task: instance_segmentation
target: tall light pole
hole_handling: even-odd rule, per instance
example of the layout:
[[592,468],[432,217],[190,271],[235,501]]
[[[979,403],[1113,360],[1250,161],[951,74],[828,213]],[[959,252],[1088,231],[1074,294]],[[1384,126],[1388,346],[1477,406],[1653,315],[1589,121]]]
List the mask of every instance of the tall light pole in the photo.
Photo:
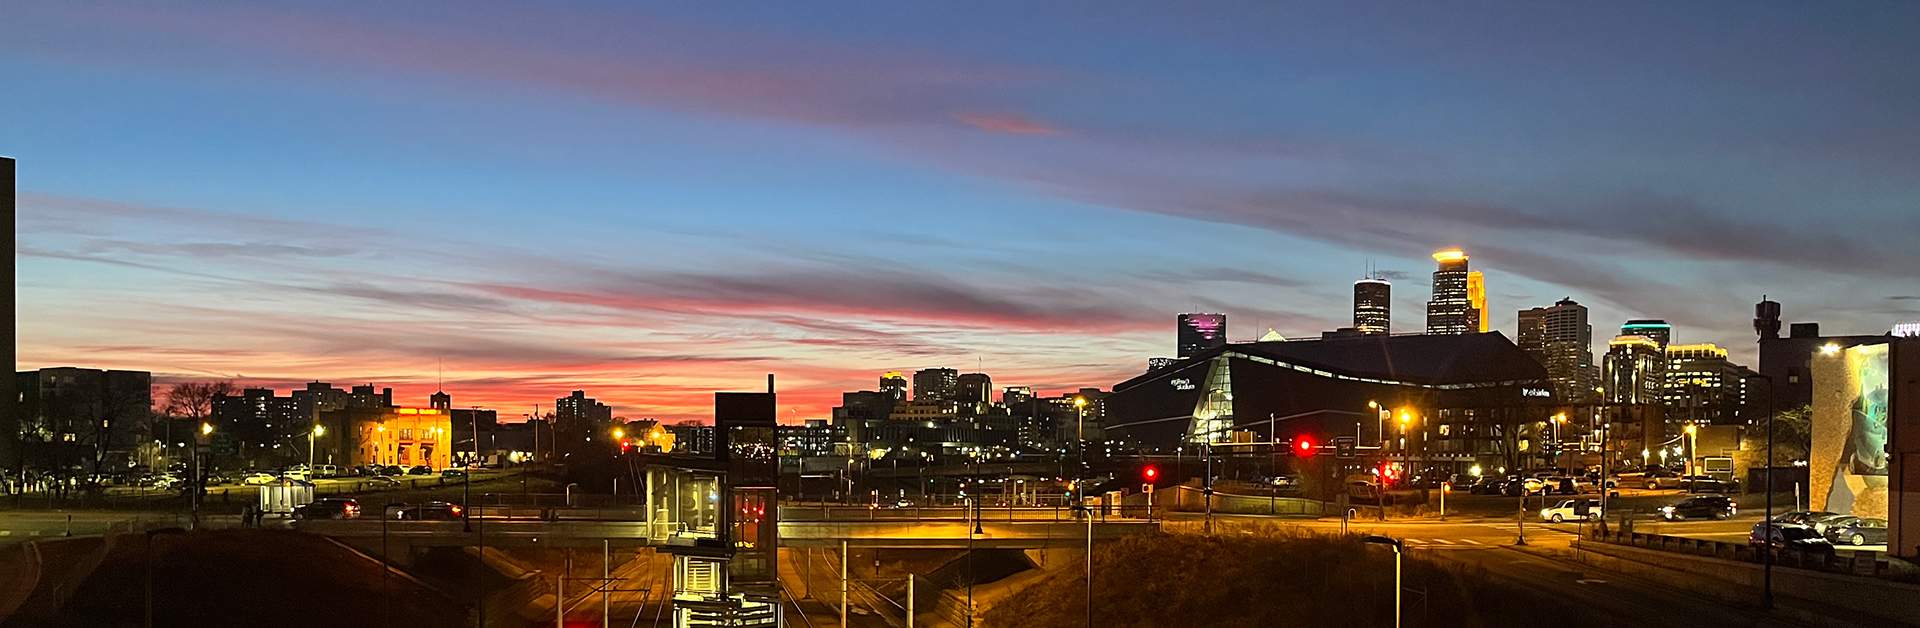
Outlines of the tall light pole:
[[1686,448],[1686,475],[1697,475],[1697,470],[1695,466],[1695,461],[1697,449],[1697,425],[1690,423],[1684,427],[1684,433],[1687,438],[1685,442]]
[[[1563,440],[1561,434],[1561,425],[1566,422],[1566,416],[1564,412],[1560,412],[1552,417],[1553,448],[1554,455],[1555,467],[1558,468],[1562,459],[1561,454],[1563,447]],[[1571,475],[1570,469],[1566,474]]]
[[1401,628],[1402,598],[1402,553],[1403,547],[1400,541],[1388,537],[1373,535],[1369,535],[1363,540],[1367,543],[1388,545],[1393,548],[1395,557],[1394,580],[1394,610],[1395,628]]
[[[192,494],[190,500],[192,511],[191,521],[197,525],[200,506],[203,497],[205,481],[203,465],[199,452],[200,439],[196,438],[193,444],[191,471],[193,475],[187,484]],[[200,431],[202,437],[210,436],[214,429],[211,423],[203,422]]]
[[315,463],[316,462],[315,449],[317,441],[317,437],[324,435],[325,429],[323,425],[316,424],[309,433],[309,458],[308,471],[309,481],[317,478]]
[[1772,587],[1773,548],[1770,538],[1773,527],[1772,514],[1774,490],[1774,409],[1772,391],[1773,382],[1770,376],[1758,375],[1767,382],[1767,425],[1765,507],[1763,518],[1770,541],[1763,544],[1764,577],[1762,609],[1772,609],[1774,601]]
[[1079,501],[1087,519],[1087,528],[1085,562],[1086,576],[1086,607],[1087,628],[1093,628],[1093,560],[1092,556],[1093,542],[1093,513],[1087,501],[1085,483],[1088,469],[1085,453],[1086,446],[1084,425],[1086,400],[1084,396],[1077,396],[1074,403],[1077,411],[1078,433],[1077,437],[1081,469],[1075,485],[1079,492]]

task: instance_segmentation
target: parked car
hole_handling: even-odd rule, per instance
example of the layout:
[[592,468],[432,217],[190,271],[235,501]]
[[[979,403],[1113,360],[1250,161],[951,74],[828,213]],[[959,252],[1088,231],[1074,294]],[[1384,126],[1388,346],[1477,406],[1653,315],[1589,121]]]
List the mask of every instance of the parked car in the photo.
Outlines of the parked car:
[[1541,518],[1546,521],[1558,523],[1570,520],[1592,519],[1596,520],[1602,518],[1602,508],[1597,500],[1589,499],[1570,499],[1563,500],[1556,504],[1540,511]]
[[291,480],[308,481],[312,479],[309,471],[301,468],[293,468],[285,471],[281,473],[280,477]]
[[314,468],[313,473],[314,477],[323,478],[333,478],[341,476],[341,468],[335,465],[328,464],[326,465],[318,465]]
[[1659,511],[1666,520],[1706,519],[1726,519],[1737,513],[1737,504],[1725,496],[1717,495],[1700,495],[1686,498],[1675,504],[1661,508]]
[[357,518],[360,513],[360,507],[358,501],[350,498],[321,498],[309,503],[295,507],[293,513],[294,519],[350,519]]
[[375,489],[392,488],[401,486],[401,482],[391,477],[383,475],[374,475],[361,478],[367,485]]
[[1828,520],[1823,534],[1832,544],[1861,545],[1883,545],[1887,543],[1888,537],[1887,521],[1883,519],[1846,516]]
[[431,475],[434,471],[430,466],[424,465],[417,465],[408,470],[407,475]]
[[1488,476],[1480,479],[1468,487],[1468,493],[1475,495],[1497,495],[1502,494],[1502,490],[1507,480],[1503,478]]
[[1650,490],[1676,489],[1681,487],[1681,477],[1677,474],[1663,470],[1653,470],[1645,473],[1642,477],[1641,487]]
[[441,471],[441,478],[447,480],[458,480],[465,479],[468,474],[468,470],[461,468],[448,468]]
[[241,479],[241,483],[247,485],[264,485],[273,483],[280,478],[270,474],[260,472],[256,472],[246,475]]
[[1823,534],[1837,521],[1848,518],[1850,515],[1836,514],[1826,514],[1822,515],[1809,517],[1804,523],[1818,532]]
[[1691,475],[1682,477],[1679,487],[1691,493],[1728,493],[1737,492],[1739,486],[1734,482],[1704,475]]
[[1832,544],[1809,526],[1768,521],[1755,524],[1749,535],[1749,545],[1756,547],[1770,545],[1776,551],[1794,551],[1831,557],[1835,552]]
[[380,475],[391,476],[401,476],[406,475],[408,469],[395,465],[387,465],[389,466],[380,467]]
[[394,511],[393,518],[407,520],[437,520],[442,521],[459,519],[463,509],[457,504],[436,501],[418,505],[406,506]]
[[1790,511],[1772,517],[1771,522],[1801,525],[1808,524],[1813,518],[1820,518],[1838,516],[1838,513],[1823,511]]

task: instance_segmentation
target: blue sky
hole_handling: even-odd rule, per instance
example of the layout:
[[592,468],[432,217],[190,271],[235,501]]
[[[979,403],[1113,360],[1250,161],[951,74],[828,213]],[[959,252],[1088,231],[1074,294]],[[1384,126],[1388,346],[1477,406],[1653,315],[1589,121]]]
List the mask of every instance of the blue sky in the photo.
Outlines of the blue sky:
[[1667,317],[1685,342],[1716,342],[1751,357],[1751,305],[1765,293],[1834,332],[1877,333],[1920,314],[1920,11],[1897,3],[1046,3],[375,3],[74,3],[17,6],[0,26],[0,153],[20,159],[20,350],[24,367],[70,364],[147,369],[172,379],[220,377],[282,387],[307,379],[381,382],[419,403],[443,376],[457,401],[515,409],[583,387],[632,417],[702,418],[712,390],[753,388],[765,372],[781,373],[789,418],[824,417],[840,391],[871,387],[877,372],[943,366],[986,369],[1003,385],[1108,387],[1172,350],[1172,314],[1196,309],[1228,312],[1235,340],[1272,328],[1299,337],[1346,324],[1350,285],[1370,262],[1396,276],[1395,330],[1421,330],[1433,249],[1464,246],[1488,279],[1494,327],[1511,334],[1516,311],[1569,296],[1591,306],[1598,339],[1629,317]]

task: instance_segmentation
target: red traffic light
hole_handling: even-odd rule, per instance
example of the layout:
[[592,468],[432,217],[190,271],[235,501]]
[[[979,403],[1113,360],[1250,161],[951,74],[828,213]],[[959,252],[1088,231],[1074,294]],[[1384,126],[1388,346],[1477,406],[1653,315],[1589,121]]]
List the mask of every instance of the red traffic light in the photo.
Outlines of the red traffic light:
[[1315,451],[1315,444],[1309,439],[1303,437],[1295,440],[1295,448],[1299,454],[1305,456],[1312,455]]
[[1151,482],[1157,479],[1157,468],[1150,466],[1143,468],[1143,476],[1146,481]]

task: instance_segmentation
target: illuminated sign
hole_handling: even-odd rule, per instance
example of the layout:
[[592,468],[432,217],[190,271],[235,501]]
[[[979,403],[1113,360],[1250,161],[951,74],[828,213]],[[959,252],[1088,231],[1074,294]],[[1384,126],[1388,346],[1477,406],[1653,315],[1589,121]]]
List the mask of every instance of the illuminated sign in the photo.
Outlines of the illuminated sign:
[[1188,379],[1182,378],[1171,380],[1172,385],[1178,390],[1192,390],[1196,388],[1195,384]]
[[1545,398],[1551,396],[1551,391],[1547,389],[1537,388],[1521,388],[1521,395],[1524,397],[1538,397]]
[[1892,327],[1891,334],[1897,337],[1920,337],[1920,322],[1905,322],[1896,324]]

